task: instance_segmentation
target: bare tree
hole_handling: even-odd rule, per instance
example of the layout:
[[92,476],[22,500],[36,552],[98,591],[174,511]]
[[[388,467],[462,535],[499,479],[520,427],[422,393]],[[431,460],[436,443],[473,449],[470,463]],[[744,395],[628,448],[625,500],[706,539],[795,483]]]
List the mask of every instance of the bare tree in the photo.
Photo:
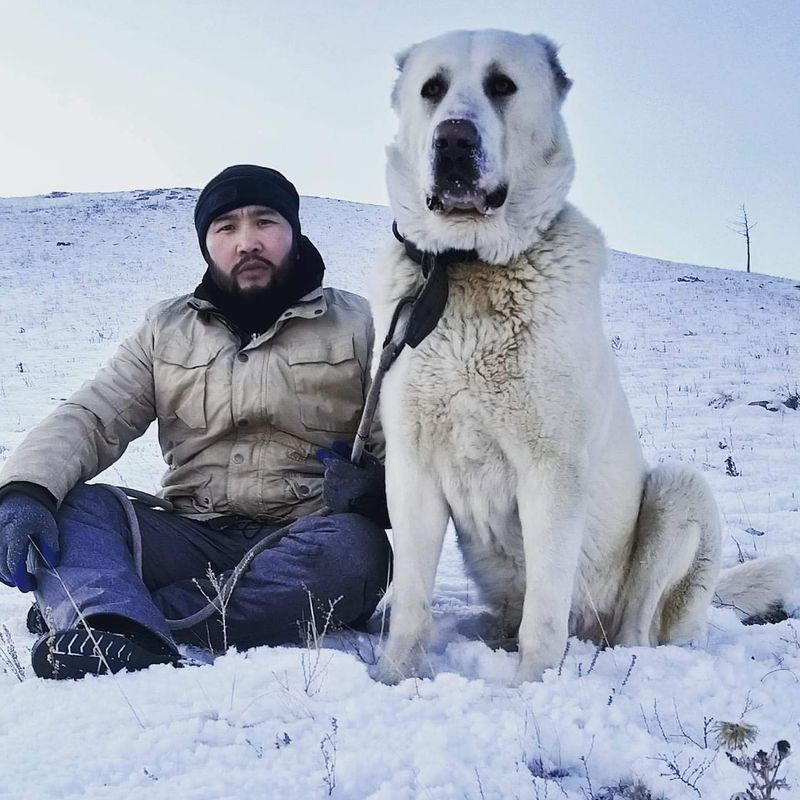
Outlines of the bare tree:
[[750,221],[747,215],[745,205],[741,203],[740,208],[740,218],[733,223],[730,227],[735,233],[744,237],[746,241],[746,250],[747,254],[746,271],[750,272],[751,261],[750,234],[752,230],[759,223]]

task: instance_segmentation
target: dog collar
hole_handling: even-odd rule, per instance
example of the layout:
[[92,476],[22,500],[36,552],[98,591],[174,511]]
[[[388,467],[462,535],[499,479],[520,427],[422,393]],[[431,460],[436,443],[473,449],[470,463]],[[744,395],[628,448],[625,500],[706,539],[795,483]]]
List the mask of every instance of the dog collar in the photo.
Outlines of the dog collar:
[[470,250],[448,249],[436,254],[429,252],[423,251],[399,232],[396,221],[392,222],[392,231],[396,239],[403,244],[407,255],[410,259],[422,267],[423,275],[427,278],[429,272],[438,264],[445,266],[456,263],[480,260],[476,250]]
[[384,345],[388,344],[394,337],[397,324],[402,313],[408,314],[407,321],[399,349],[406,345],[416,348],[435,328],[444,311],[449,294],[448,279],[446,267],[450,264],[479,259],[475,250],[468,251],[451,249],[437,254],[422,251],[414,244],[400,234],[395,220],[391,229],[398,241],[402,243],[409,258],[422,267],[424,282],[421,288],[413,295],[402,299],[395,310],[388,334]]
[[377,369],[373,377],[359,424],[351,457],[353,463],[359,464],[369,434],[376,409],[383,377],[406,346],[415,348],[434,330],[444,311],[449,294],[447,264],[478,260],[477,251],[449,250],[436,254],[422,251],[400,234],[394,220],[391,228],[398,241],[402,243],[409,258],[421,266],[424,279],[423,284],[411,295],[401,298],[394,310],[384,342]]

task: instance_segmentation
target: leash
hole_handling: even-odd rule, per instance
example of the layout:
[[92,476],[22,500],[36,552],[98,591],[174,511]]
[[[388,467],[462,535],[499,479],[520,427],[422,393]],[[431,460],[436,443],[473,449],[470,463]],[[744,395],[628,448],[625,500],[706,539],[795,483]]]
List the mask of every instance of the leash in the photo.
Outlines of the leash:
[[394,310],[375,374],[369,390],[358,428],[350,460],[356,465],[360,463],[374,418],[384,376],[406,346],[415,348],[434,330],[444,311],[449,294],[447,266],[451,264],[479,260],[476,250],[446,250],[438,254],[422,251],[400,233],[395,220],[392,224],[392,231],[396,239],[403,244],[408,257],[422,267],[423,283],[413,294],[401,298]]
[[[250,565],[254,558],[262,552],[276,545],[296,520],[293,520],[268,534],[247,551],[231,572],[224,584],[220,587],[217,596],[207,600],[206,605],[196,612],[184,618],[172,619],[164,619],[170,630],[185,630],[208,619],[215,613],[221,613],[226,606],[240,577]],[[132,498],[152,508],[159,508],[168,512],[173,510],[171,501],[134,489],[106,484],[98,484],[110,491],[121,505],[127,520],[130,536],[130,545],[135,568],[138,576],[142,578],[142,544],[141,533]]]

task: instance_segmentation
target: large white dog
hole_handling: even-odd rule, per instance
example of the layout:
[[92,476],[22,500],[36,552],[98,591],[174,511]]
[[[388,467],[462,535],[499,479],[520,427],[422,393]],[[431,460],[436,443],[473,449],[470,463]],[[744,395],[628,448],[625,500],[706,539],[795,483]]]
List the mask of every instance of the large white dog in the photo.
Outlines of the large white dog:
[[[599,282],[607,259],[602,234],[565,200],[574,173],[573,157],[560,110],[570,85],[551,42],[544,37],[489,31],[450,33],[415,46],[397,59],[401,73],[392,96],[400,128],[388,152],[388,187],[398,232],[421,251],[475,250],[472,260],[448,266],[449,298],[437,328],[415,349],[406,348],[385,379],[380,409],[387,440],[387,491],[394,533],[395,569],[389,639],[373,674],[389,683],[422,671],[435,574],[448,518],[452,517],[468,570],[509,635],[518,636],[520,659],[515,681],[535,680],[561,660],[569,633],[610,644],[651,645],[692,640],[702,629],[714,592],[746,614],[760,613],[781,600],[795,571],[790,563],[762,559],[719,574],[721,530],[717,508],[704,478],[684,465],[647,467],[602,323]],[[421,268],[398,242],[378,270],[372,298],[379,342],[399,299],[413,293],[423,281]]]

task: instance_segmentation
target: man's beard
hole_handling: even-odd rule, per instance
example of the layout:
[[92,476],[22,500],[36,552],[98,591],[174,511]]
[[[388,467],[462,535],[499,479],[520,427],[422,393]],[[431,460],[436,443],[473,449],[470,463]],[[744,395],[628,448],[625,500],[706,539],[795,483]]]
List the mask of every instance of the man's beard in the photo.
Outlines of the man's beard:
[[[208,267],[195,293],[196,298],[208,302],[240,332],[249,337],[256,333],[262,333],[271,327],[285,311],[303,297],[321,286],[324,270],[324,262],[314,245],[304,237],[299,236],[286,259],[275,267],[268,261],[258,259],[265,268],[269,269],[270,280],[267,285],[242,288],[234,273],[240,273],[243,265],[238,263],[229,275],[223,273],[206,254]],[[242,261],[248,263],[253,261],[252,255]]]
[[[212,259],[208,259],[210,275],[213,281],[219,288],[233,297],[253,299],[265,294],[271,293],[282,288],[287,284],[292,265],[296,259],[294,246],[280,263],[276,264],[269,260],[258,256],[248,255],[243,257],[233,268],[230,273],[223,272]],[[246,269],[250,268],[255,264],[260,264],[267,272],[270,278],[266,284],[243,286],[239,280],[239,275]]]

